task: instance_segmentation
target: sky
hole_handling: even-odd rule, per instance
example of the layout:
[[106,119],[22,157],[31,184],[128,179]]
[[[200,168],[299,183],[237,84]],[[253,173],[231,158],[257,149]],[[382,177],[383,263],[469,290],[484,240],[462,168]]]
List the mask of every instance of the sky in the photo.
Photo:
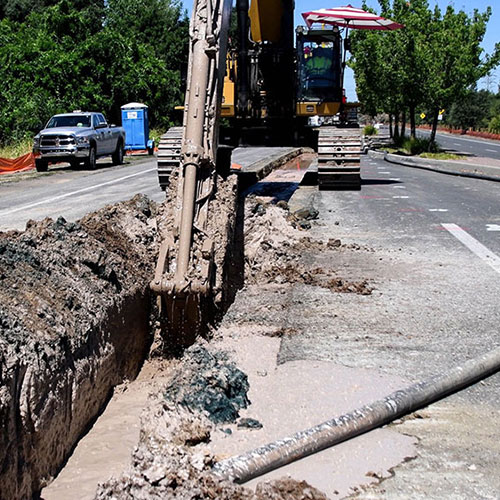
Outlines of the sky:
[[[488,28],[482,46],[486,53],[492,53],[495,43],[500,42],[500,0],[471,0],[466,2],[463,0],[428,0],[432,9],[437,4],[443,12],[448,5],[452,5],[456,10],[463,10],[470,15],[474,9],[484,12],[488,6],[492,6],[492,15],[488,24]],[[295,25],[304,24],[301,13],[321,8],[331,8],[346,5],[350,3],[353,7],[361,7],[361,0],[339,0],[335,1],[329,0],[295,0]],[[483,79],[479,83],[479,88],[487,88],[493,92],[497,92],[500,82],[500,70],[498,67],[494,72],[491,77]],[[346,72],[344,85],[346,90],[346,94],[349,101],[355,101],[356,97],[354,77],[351,70],[347,68]],[[367,0],[368,5],[379,12],[379,3],[375,0]],[[190,11],[192,4],[192,0],[182,0],[185,7]]]

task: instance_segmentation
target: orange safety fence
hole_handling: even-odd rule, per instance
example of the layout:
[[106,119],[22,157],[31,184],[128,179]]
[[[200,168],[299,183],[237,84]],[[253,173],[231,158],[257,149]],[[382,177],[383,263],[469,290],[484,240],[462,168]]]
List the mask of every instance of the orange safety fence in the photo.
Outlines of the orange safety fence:
[[[127,156],[140,155],[149,154],[149,150],[148,149],[140,150],[134,150],[128,149],[124,151]],[[158,152],[158,147],[154,147],[154,152]]]
[[0,158],[0,174],[6,174],[15,172],[26,171],[31,170],[35,168],[35,157],[33,153],[29,153],[24,155],[17,158],[13,159]]

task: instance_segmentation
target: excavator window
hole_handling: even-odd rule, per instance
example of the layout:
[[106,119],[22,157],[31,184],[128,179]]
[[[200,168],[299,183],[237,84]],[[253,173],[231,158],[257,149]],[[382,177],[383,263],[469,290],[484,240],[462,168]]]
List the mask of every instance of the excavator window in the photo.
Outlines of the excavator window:
[[308,32],[300,31],[297,42],[298,77],[299,75],[298,96],[298,100],[315,101],[338,101],[340,88],[340,61],[339,42],[331,31],[325,36],[317,35],[311,30]]

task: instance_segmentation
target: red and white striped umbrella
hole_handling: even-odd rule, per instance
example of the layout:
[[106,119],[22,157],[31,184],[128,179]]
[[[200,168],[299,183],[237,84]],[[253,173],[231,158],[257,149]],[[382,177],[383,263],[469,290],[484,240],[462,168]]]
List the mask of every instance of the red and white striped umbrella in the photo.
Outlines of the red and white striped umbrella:
[[319,23],[328,24],[351,29],[384,30],[395,30],[405,27],[393,21],[363,10],[349,6],[326,9],[320,9],[301,14],[309,28],[314,23]]

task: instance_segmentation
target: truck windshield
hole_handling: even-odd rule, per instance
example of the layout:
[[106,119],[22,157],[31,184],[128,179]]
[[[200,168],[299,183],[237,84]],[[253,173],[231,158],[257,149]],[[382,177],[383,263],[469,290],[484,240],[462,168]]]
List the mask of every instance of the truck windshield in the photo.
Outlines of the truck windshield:
[[46,127],[46,128],[67,127],[91,127],[91,115],[63,115],[61,116],[55,116],[50,119]]

